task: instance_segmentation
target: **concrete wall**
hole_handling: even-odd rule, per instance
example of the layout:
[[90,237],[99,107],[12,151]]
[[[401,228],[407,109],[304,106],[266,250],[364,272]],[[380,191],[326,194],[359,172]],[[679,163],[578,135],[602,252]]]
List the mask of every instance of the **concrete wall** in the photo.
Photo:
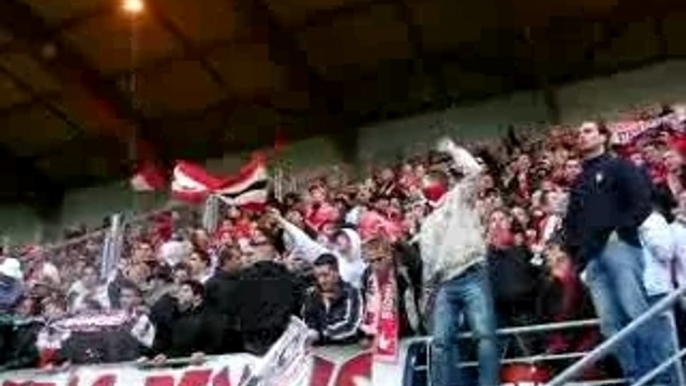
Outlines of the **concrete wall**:
[[5,237],[8,237],[12,243],[33,243],[39,239],[42,228],[42,224],[34,211],[30,207],[23,205],[14,205],[0,208],[0,245]]
[[[547,113],[542,94],[538,92],[523,92],[496,98],[470,106],[458,107],[441,112],[436,112],[405,119],[381,123],[360,129],[360,155],[361,159],[385,160],[425,151],[434,144],[438,138],[447,135],[460,139],[468,139],[498,136],[504,134],[509,124],[521,125],[529,123],[538,124],[546,122]],[[451,123],[446,131],[446,125],[435,125],[440,120]]]
[[610,119],[633,106],[638,106],[658,102],[686,102],[686,61],[673,61],[633,71],[620,73],[608,77],[589,80],[561,87],[557,91],[557,98],[561,108],[561,120],[565,123],[576,123],[597,117]]
[[[441,136],[449,134],[458,138],[470,138],[499,135],[503,133],[509,123],[517,125],[546,122],[547,112],[541,92],[524,92],[500,97],[471,106],[465,106],[401,120],[385,122],[361,129],[361,158],[383,159],[423,150]],[[650,103],[686,101],[686,61],[673,61],[637,70],[562,86],[556,89],[556,95],[560,110],[561,123],[570,124],[580,123],[584,120],[599,118],[610,119],[633,106],[645,105]],[[439,119],[448,120],[454,128],[450,133],[431,127]]]
[[[547,111],[540,92],[522,92],[496,98],[469,106],[462,106],[444,111],[369,126],[360,129],[359,156],[362,160],[391,160],[399,157],[424,151],[439,137],[448,134],[461,138],[474,138],[501,135],[509,124],[523,125],[544,123],[547,119]],[[559,87],[556,91],[562,122],[572,124],[588,119],[602,117],[610,119],[615,115],[634,106],[660,101],[670,102],[686,100],[686,61],[673,61],[638,70],[590,80]],[[129,190],[127,182],[122,182],[69,192],[65,200],[61,223],[67,225],[82,222],[97,224],[107,215],[116,211],[129,211],[135,208],[148,208],[164,202],[164,196],[153,199],[137,197]],[[293,144],[282,153],[278,161],[291,171],[323,164],[340,162],[341,156],[332,142],[324,138],[315,138]],[[40,225],[35,215],[28,207],[15,206],[0,208],[0,235],[11,235],[13,240],[30,241],[39,233]],[[221,172],[236,170],[247,158],[247,154],[229,155],[220,159],[210,160],[206,163],[211,171]],[[450,125],[449,131],[434,124],[439,120],[448,121]]]

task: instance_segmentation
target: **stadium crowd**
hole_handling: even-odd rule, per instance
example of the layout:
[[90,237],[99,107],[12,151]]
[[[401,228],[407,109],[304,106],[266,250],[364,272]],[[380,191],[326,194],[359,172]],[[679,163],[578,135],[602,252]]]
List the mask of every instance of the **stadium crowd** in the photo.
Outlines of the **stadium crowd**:
[[[313,344],[358,344],[369,349],[379,334],[404,336],[434,334],[434,350],[453,361],[457,317],[439,321],[434,315],[453,315],[455,307],[479,309],[465,312],[466,325],[477,332],[481,385],[493,386],[499,353],[494,328],[590,318],[595,316],[594,306],[624,305],[623,300],[599,300],[597,283],[605,268],[620,272],[597,256],[615,238],[644,246],[650,256],[639,256],[640,289],[650,305],[686,279],[686,166],[680,128],[664,124],[628,146],[612,146],[609,164],[596,165],[587,155],[594,139],[612,140],[603,123],[595,122],[576,128],[553,128],[543,137],[524,137],[511,128],[506,137],[458,146],[444,140],[436,151],[391,167],[381,167],[365,180],[342,184],[322,178],[311,181],[306,190],[288,193],[259,212],[226,206],[216,232],[206,232],[194,211],[170,210],[152,216],[144,225],[127,232],[123,256],[115,271],[103,278],[99,266],[103,236],[90,237],[56,253],[33,246],[3,253],[0,259],[0,368],[7,369],[132,361],[163,363],[167,358],[188,357],[200,362],[204,355],[243,352],[263,355],[287,327],[291,315],[301,316],[310,329]],[[584,330],[517,340],[522,353],[585,351],[599,342],[599,332]],[[644,179],[651,192],[639,210],[626,198],[630,220],[612,223],[614,201],[642,193],[630,179]],[[605,317],[600,309],[602,333],[611,335],[628,322],[618,317]],[[435,362],[444,373],[431,376],[453,386],[454,364]],[[645,121],[672,113],[666,109],[631,118]],[[589,209],[588,194],[613,202]],[[656,224],[637,235],[626,229],[645,223]],[[618,356],[620,366],[629,377],[635,366]],[[630,321],[644,308],[620,309]],[[588,210],[603,218],[589,222]],[[385,315],[389,301],[395,318]],[[454,263],[455,256],[474,261]],[[478,282],[481,269],[487,281]],[[443,307],[443,314],[430,311]]]

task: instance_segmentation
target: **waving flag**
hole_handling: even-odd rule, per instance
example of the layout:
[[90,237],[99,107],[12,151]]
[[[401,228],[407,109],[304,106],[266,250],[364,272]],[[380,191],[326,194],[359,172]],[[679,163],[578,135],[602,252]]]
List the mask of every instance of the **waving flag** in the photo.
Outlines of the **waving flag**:
[[179,161],[173,171],[172,191],[174,198],[184,201],[198,203],[203,202],[209,195],[215,195],[227,204],[245,207],[263,206],[267,202],[268,175],[266,167],[266,160],[261,154],[255,154],[251,161],[242,167],[236,176],[218,177],[210,174],[201,166],[187,162]]
[[203,201],[210,194],[221,187],[222,183],[220,178],[210,175],[202,166],[192,163],[184,161],[178,161],[173,171],[173,178],[171,187],[174,198],[183,201],[198,203]]
[[215,192],[225,202],[235,206],[248,207],[254,209],[259,209],[267,202],[268,196],[268,187],[269,177],[266,166],[266,159],[260,153],[256,153],[252,158],[250,162],[242,167],[237,175],[229,178],[224,181],[220,189]]

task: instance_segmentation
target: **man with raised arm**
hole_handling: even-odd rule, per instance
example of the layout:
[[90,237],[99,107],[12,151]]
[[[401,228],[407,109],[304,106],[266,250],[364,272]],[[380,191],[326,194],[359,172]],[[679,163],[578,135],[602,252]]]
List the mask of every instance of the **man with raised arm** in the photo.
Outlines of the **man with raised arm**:
[[[480,217],[475,208],[477,179],[483,169],[476,159],[466,150],[447,138],[439,142],[438,150],[451,156],[455,166],[463,176],[449,189],[450,178],[447,173],[438,171],[431,172],[423,182],[424,194],[435,208],[423,223],[418,237],[423,263],[424,304],[433,299],[431,367],[430,371],[431,385],[462,386],[466,385],[493,386],[499,385],[499,359],[496,336],[496,319],[486,266],[486,245]],[[460,368],[460,354],[458,336],[461,325],[466,320],[478,343],[478,383],[470,382],[464,378]]]

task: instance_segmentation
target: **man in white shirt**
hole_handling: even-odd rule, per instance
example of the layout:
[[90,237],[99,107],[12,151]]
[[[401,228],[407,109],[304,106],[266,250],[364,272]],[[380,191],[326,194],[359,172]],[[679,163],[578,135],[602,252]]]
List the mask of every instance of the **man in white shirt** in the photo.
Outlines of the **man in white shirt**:
[[[424,182],[424,192],[427,199],[431,201],[435,209],[423,222],[418,237],[423,265],[424,304],[430,298],[434,298],[430,379],[432,385],[451,386],[463,386],[467,385],[494,386],[499,384],[499,356],[496,335],[496,316],[486,266],[486,248],[480,216],[476,209],[475,204],[478,187],[477,181],[482,169],[476,159],[463,148],[457,146],[447,138],[439,144],[439,151],[449,154],[463,177],[448,191],[448,176],[443,173],[432,173]],[[463,379],[459,363],[461,359],[457,338],[461,325],[466,321],[476,338],[478,345],[478,383],[470,383]]]

